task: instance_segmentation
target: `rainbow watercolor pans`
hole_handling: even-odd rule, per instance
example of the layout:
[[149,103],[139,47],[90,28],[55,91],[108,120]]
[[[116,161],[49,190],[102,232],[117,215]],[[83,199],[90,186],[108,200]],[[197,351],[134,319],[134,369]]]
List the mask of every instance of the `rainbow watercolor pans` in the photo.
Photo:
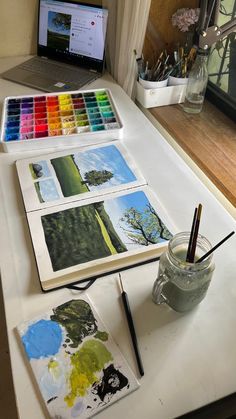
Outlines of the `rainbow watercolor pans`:
[[123,127],[110,91],[106,89],[69,92],[62,92],[58,94],[49,94],[9,97],[5,98],[3,110],[1,136],[1,141],[3,145],[4,151],[22,151],[22,149],[33,149],[44,148],[62,145],[88,145],[96,143],[100,141],[109,140],[120,138]]

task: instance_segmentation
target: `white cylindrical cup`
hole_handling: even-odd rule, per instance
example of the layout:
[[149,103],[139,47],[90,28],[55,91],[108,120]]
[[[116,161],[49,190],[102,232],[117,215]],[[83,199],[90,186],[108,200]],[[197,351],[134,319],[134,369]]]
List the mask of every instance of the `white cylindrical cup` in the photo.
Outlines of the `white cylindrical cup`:
[[154,89],[159,88],[166,87],[168,82],[168,79],[167,79],[160,81],[153,81],[145,80],[139,77],[139,83],[146,89]]
[[183,78],[173,77],[174,76],[169,76],[168,81],[168,86],[182,85],[186,85],[188,83],[188,79],[187,77]]

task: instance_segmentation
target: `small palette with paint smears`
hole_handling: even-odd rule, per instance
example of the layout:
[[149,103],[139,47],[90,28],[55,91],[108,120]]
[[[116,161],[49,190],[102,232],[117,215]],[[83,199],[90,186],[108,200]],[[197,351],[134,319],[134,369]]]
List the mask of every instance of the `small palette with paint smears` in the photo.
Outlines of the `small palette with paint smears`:
[[110,91],[107,89],[66,92],[37,95],[9,97],[5,98],[2,118],[1,141],[4,151],[9,152],[44,148],[58,146],[89,145],[114,139],[120,138],[122,134],[123,126]]

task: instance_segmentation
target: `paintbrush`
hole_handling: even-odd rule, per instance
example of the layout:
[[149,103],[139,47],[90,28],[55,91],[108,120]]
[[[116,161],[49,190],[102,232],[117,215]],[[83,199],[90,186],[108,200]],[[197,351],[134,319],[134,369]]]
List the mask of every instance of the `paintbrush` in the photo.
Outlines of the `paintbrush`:
[[144,371],[140,353],[139,350],[137,338],[135,329],[132,316],[130,307],[127,293],[124,290],[122,282],[120,273],[119,272],[119,276],[121,291],[121,295],[124,307],[128,325],[132,341],[135,354],[138,367],[140,375],[142,376],[144,375]]
[[206,259],[210,254],[211,254],[227,240],[234,234],[236,233],[233,230],[232,232],[219,242],[214,246],[206,253],[197,260],[196,263],[199,263]]
[[194,215],[191,232],[190,235],[189,246],[186,259],[187,262],[192,263],[194,262],[196,248],[198,235],[199,228],[201,216],[202,208],[202,206],[203,205],[199,204],[196,212],[196,210],[195,209]]

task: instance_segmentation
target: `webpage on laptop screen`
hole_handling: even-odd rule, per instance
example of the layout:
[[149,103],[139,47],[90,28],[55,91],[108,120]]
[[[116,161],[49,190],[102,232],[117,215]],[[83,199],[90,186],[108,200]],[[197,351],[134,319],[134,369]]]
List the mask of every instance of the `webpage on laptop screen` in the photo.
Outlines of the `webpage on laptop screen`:
[[49,0],[41,0],[40,6],[39,27],[39,45],[54,49],[58,51],[92,58],[98,60],[103,60],[108,13],[107,9],[102,9],[90,6]]

